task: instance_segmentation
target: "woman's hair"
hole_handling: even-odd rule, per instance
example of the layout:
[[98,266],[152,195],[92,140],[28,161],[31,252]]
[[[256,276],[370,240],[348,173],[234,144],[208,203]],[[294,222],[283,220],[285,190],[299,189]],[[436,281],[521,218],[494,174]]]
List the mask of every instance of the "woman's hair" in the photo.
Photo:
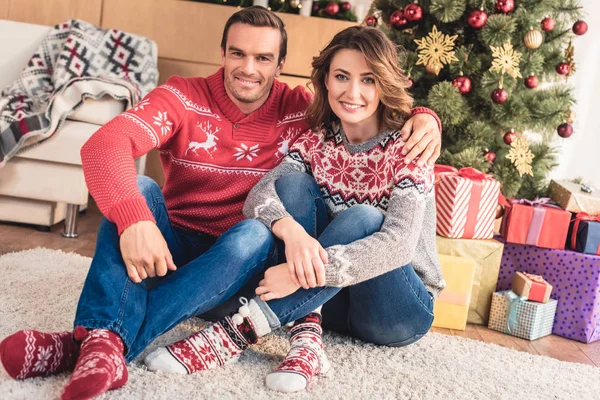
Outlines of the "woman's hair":
[[413,99],[406,89],[410,87],[409,80],[398,65],[398,49],[385,34],[376,28],[360,26],[354,26],[345,29],[336,34],[330,43],[321,51],[319,55],[313,58],[312,65],[311,83],[315,92],[313,101],[308,108],[307,113],[310,122],[313,127],[317,127],[323,124],[328,125],[340,119],[333,113],[328,101],[328,93],[325,84],[325,80],[329,73],[331,63],[338,50],[349,49],[361,52],[365,58],[367,64],[375,76],[375,83],[380,99],[380,103],[378,109],[379,117],[386,128],[397,129],[401,128],[412,107]]

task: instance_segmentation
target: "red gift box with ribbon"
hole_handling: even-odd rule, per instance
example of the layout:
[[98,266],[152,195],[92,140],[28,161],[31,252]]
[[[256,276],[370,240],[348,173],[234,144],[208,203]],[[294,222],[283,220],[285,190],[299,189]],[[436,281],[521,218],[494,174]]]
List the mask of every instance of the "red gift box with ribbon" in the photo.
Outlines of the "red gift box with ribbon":
[[528,273],[516,272],[512,284],[512,291],[521,296],[525,297],[529,300],[544,303],[548,302],[552,290],[552,286],[544,280],[542,276]]
[[[600,242],[598,239],[600,230],[595,226],[590,226],[588,225],[586,230],[585,223],[600,223],[600,215],[593,215],[583,212],[578,212],[572,221],[572,225],[570,229],[570,248],[583,253],[600,255]],[[581,222],[584,222],[583,227],[584,230],[583,235],[580,235],[579,228]]]
[[489,239],[493,237],[493,228],[500,191],[500,183],[494,179],[491,175],[483,173],[473,168],[462,168],[458,170],[454,167],[437,164],[435,168],[435,179],[437,222],[437,231],[438,235],[450,238],[483,239]]
[[511,199],[506,208],[500,231],[501,235],[510,243],[533,245],[539,247],[561,250],[565,248],[571,216],[569,212],[564,210],[557,206],[549,204],[550,198],[540,198],[532,201],[524,199]]

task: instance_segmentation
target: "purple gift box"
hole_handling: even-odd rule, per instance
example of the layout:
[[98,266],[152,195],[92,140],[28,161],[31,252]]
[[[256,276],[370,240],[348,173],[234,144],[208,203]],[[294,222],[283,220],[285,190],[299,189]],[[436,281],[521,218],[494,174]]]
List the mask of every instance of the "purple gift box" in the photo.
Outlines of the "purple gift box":
[[[540,248],[535,246],[505,243],[496,291],[502,291],[511,289],[514,274],[518,271],[540,275],[554,287],[550,298],[558,300],[558,305],[552,333],[582,342],[588,343],[600,340],[600,256],[579,253],[571,251]],[[499,236],[497,240],[504,241]]]

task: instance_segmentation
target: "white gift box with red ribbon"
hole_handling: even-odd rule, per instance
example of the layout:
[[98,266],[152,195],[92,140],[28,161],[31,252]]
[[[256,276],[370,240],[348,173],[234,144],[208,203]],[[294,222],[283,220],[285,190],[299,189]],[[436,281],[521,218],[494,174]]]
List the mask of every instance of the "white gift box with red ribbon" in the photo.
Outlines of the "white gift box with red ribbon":
[[435,165],[436,185],[437,234],[443,236],[451,238],[482,239],[489,239],[493,237],[493,228],[500,191],[500,183],[489,174],[483,173],[473,168],[462,168],[458,170],[453,167],[445,165]]

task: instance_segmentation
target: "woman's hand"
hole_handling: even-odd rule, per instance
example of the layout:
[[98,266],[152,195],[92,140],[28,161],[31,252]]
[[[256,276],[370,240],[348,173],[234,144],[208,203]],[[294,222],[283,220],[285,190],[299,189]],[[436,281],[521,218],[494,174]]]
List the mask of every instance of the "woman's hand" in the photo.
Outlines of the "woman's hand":
[[290,276],[293,282],[297,285],[307,289],[325,285],[325,265],[328,261],[327,253],[320,244],[320,243],[306,232],[303,227],[290,217],[286,217],[273,224],[273,232],[284,241],[286,260]]
[[254,292],[259,295],[261,300],[266,301],[285,297],[293,293],[298,290],[300,286],[293,282],[288,271],[288,265],[285,263],[268,268],[265,272],[264,279],[259,282],[259,286]]

